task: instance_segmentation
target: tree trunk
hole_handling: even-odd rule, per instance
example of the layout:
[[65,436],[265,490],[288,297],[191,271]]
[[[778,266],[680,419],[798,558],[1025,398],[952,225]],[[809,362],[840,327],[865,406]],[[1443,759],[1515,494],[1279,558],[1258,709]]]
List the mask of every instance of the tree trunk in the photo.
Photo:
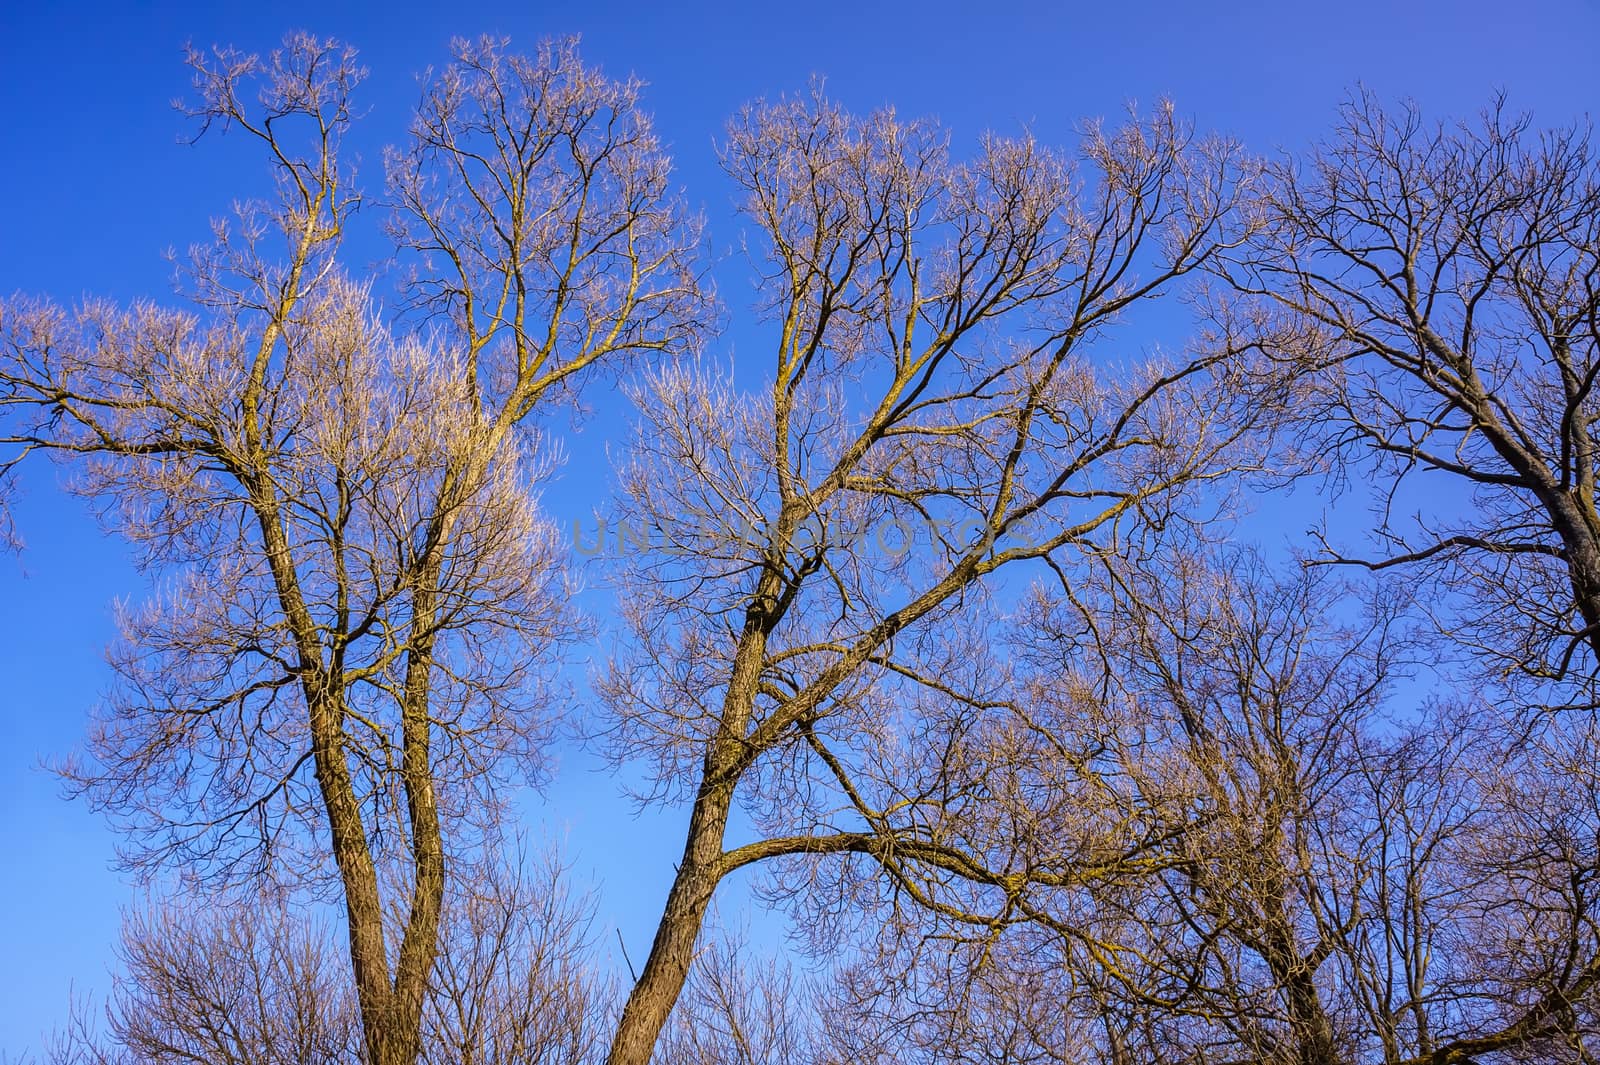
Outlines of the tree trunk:
[[394,1005],[382,924],[382,909],[375,870],[354,789],[344,759],[341,709],[336,699],[325,695],[312,701],[311,718],[317,779],[329,825],[333,854],[340,873],[346,909],[348,943],[368,1059],[372,1065],[410,1065],[395,1037]]
[[693,958],[695,945],[711,899],[721,875],[722,848],[733,791],[732,783],[705,781],[697,795],[682,860],[668,896],[647,961],[625,1005],[607,1061],[609,1065],[647,1065],[664,1026],[683,989]]
[[706,755],[701,782],[694,804],[684,850],[647,960],[626,1002],[606,1065],[647,1065],[663,1028],[684,987],[693,958],[695,945],[713,894],[723,874],[723,849],[730,808],[742,767],[747,763],[745,746],[772,620],[766,609],[776,601],[771,577],[763,582],[749,611],[732,667],[719,728]]

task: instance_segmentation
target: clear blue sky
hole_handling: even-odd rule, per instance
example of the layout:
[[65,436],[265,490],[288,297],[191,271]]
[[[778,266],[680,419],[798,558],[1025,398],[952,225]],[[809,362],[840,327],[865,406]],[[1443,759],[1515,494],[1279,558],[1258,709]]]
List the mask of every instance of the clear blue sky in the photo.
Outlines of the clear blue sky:
[[[188,88],[179,50],[187,40],[263,50],[295,27],[351,41],[373,72],[362,97],[370,109],[357,139],[375,192],[378,147],[401,136],[420,68],[443,60],[450,36],[500,32],[527,48],[543,35],[581,33],[586,57],[611,72],[640,74],[690,200],[704,205],[717,245],[734,241],[728,190],[714,166],[713,143],[728,113],[751,97],[802,88],[812,74],[826,75],[831,93],[857,109],[892,101],[903,113],[939,115],[965,145],[982,130],[1030,127],[1046,141],[1065,141],[1080,118],[1120,113],[1127,101],[1169,96],[1202,127],[1231,132],[1261,151],[1301,147],[1326,126],[1339,99],[1359,82],[1388,99],[1413,96],[1433,115],[1471,114],[1503,87],[1516,107],[1554,124],[1593,112],[1600,87],[1600,0],[1533,0],[1517,9],[1481,0],[1316,4],[1245,2],[1113,4],[981,3],[611,3],[525,2],[479,6],[461,1],[417,6],[197,5],[5,4],[0,23],[0,292],[28,291],[70,301],[84,294],[165,296],[170,274],[159,253],[204,238],[206,225],[257,172],[226,143],[179,146],[184,123],[168,104]],[[70,751],[107,676],[102,661],[113,596],[139,596],[141,581],[78,504],[59,495],[50,469],[34,469],[18,517],[30,547],[0,565],[0,902],[0,1049],[27,1050],[64,1017],[70,987],[103,989],[119,909],[134,891],[108,868],[114,839],[84,808],[66,803],[39,761]],[[569,842],[581,870],[602,882],[603,919],[623,929],[636,958],[643,954],[676,848],[673,815],[635,820],[610,783],[570,757],[536,832]],[[591,485],[604,478],[603,440],[573,439],[565,478]],[[736,319],[745,291],[724,288]],[[732,884],[723,911],[743,905]],[[760,338],[736,331],[741,348]]]

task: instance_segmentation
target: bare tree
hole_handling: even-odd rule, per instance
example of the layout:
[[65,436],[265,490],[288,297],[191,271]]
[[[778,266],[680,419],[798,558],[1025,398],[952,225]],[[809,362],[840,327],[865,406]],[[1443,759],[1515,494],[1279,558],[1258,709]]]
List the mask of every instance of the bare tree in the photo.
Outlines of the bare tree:
[[0,307],[0,391],[12,464],[34,450],[77,461],[78,489],[129,538],[164,588],[150,605],[126,613],[114,663],[121,680],[90,740],[90,759],[67,772],[92,801],[137,832],[131,862],[178,862],[195,875],[317,874],[331,857],[342,893],[367,1057],[376,1065],[415,1061],[445,899],[449,856],[474,846],[471,817],[493,820],[499,782],[539,762],[550,655],[575,634],[554,538],[534,499],[544,462],[532,416],[574,392],[591,367],[677,347],[693,333],[701,306],[691,260],[694,235],[668,197],[667,170],[631,83],[615,83],[582,66],[570,45],[546,45],[534,59],[506,56],[501,42],[458,43],[455,61],[428,83],[409,146],[391,156],[400,248],[420,252],[409,284],[431,316],[430,331],[404,336],[377,320],[365,286],[343,278],[334,257],[356,199],[338,154],[361,73],[349,48],[297,35],[265,61],[228,51],[192,57],[202,123],[244,132],[267,151],[278,199],[242,207],[190,261],[190,312],[92,302],[72,313],[20,299]]
[[[723,164],[743,192],[774,354],[742,387],[709,366],[677,366],[655,374],[636,393],[643,424],[625,479],[628,527],[649,540],[620,579],[633,638],[605,679],[614,756],[647,760],[665,796],[692,804],[684,848],[651,949],[625,1007],[609,1058],[613,1065],[645,1065],[679,995],[716,885],[738,869],[786,858],[800,888],[832,855],[842,899],[861,859],[917,904],[948,908],[969,883],[984,897],[967,903],[978,925],[1004,920],[1023,878],[1070,882],[1095,872],[1076,855],[1024,868],[1002,843],[976,851],[952,831],[952,810],[981,797],[954,784],[940,754],[960,752],[969,722],[1006,699],[1006,678],[982,651],[998,574],[1029,560],[1067,575],[1080,557],[1136,548],[1141,536],[1183,517],[1176,500],[1222,476],[1250,419],[1231,384],[1241,355],[1228,334],[1205,337],[1191,358],[1141,358],[1111,347],[1116,324],[1245,236],[1236,206],[1251,166],[1233,144],[1196,140],[1168,108],[1115,130],[1089,129],[1078,165],[1028,139],[986,138],[971,162],[955,163],[938,128],[882,112],[859,118],[816,96],[751,106],[732,123]],[[736,802],[744,805],[756,838],[731,845],[727,831]]]
[[[1017,787],[991,800],[1014,820],[1044,814],[1033,838],[1050,858],[1063,840],[1082,840],[1089,807],[1049,808],[1037,798],[1093,774],[1155,842],[1140,861],[1063,888],[1032,877],[1022,889],[1030,920],[974,937],[957,914],[923,912],[854,978],[853,1026],[883,1060],[1260,1063],[1330,1065],[1594,1060],[1600,947],[1594,729],[1557,718],[1532,735],[1481,704],[1407,706],[1394,700],[1393,676],[1422,645],[1398,628],[1401,604],[1380,599],[1363,612],[1356,597],[1315,571],[1276,581],[1246,556],[1218,564],[1190,550],[1135,565],[1108,558],[1104,577],[1030,613],[1018,632],[1030,682],[1018,703],[1069,757],[1017,759],[1027,747],[989,745],[986,760],[1021,773]],[[1005,822],[993,809],[971,835]]]
[[[1460,603],[1445,624],[1490,670],[1509,669],[1541,682],[1591,676],[1600,661],[1600,511],[1596,511],[1595,382],[1600,366],[1600,174],[1585,126],[1539,132],[1497,100],[1478,123],[1454,127],[1426,122],[1414,107],[1386,110],[1368,95],[1346,106],[1335,134],[1304,162],[1278,166],[1267,208],[1272,223],[1233,275],[1242,289],[1267,295],[1298,324],[1285,332],[1298,340],[1283,356],[1308,368],[1305,423],[1314,446],[1347,474],[1371,466],[1386,485],[1378,531],[1386,554],[1363,562],[1376,567],[1409,566],[1438,578]],[[1424,493],[1424,477],[1456,486],[1446,492]]]
[[1145,1038],[1149,1060],[1167,1060],[1179,1038],[1203,1061],[1245,1056],[1294,1063],[1586,1060],[1594,1040],[1595,966],[1600,963],[1591,881],[1596,871],[1592,729],[1553,720],[1534,734],[1508,726],[1512,716],[1470,696],[1407,707],[1383,691],[1403,657],[1428,646],[1395,638],[1395,603],[1363,618],[1339,586],[1307,576],[1286,585],[1235,572],[1220,585],[1185,567],[1174,567],[1166,594],[1131,596],[1116,618],[1142,645],[1120,674],[1172,745],[1144,749],[1145,772],[1185,780],[1200,816],[1174,841],[1176,858],[1155,879],[1155,896],[1129,895],[1120,912],[1140,915],[1139,955],[1152,976],[1125,985],[1161,989],[1144,1010],[1172,1018]]
[[741,936],[718,936],[698,951],[681,1000],[657,1047],[654,1061],[687,1065],[809,1065],[821,1062],[824,1045],[818,1014],[819,997],[813,983],[777,957],[760,957]]
[[1329,617],[1324,603],[1351,598],[1330,582],[1307,578],[1275,583],[1246,557],[1214,570],[1200,557],[1179,555],[1142,571],[1111,563],[1097,617],[1087,620],[1076,603],[1062,616],[1060,633],[1097,633],[1089,663],[1108,655],[1098,672],[1116,736],[1107,763],[1150,815],[1170,822],[1168,861],[1152,864],[1148,876],[1111,885],[1097,899],[1093,933],[1114,946],[1099,963],[1080,952],[1095,1007],[1132,1021],[1115,1034],[1124,1056],[1225,1061],[1235,1059],[1321,1065],[1353,1060],[1349,1018],[1340,1016],[1325,968],[1343,930],[1330,918],[1325,897],[1359,889],[1340,855],[1318,847],[1351,813],[1342,788],[1380,709],[1404,643],[1395,637],[1396,612],[1388,603],[1364,617],[1352,603],[1343,626]]
[[476,863],[469,880],[453,893],[445,913],[442,942],[430,984],[421,1060],[436,1065],[584,1065],[599,1059],[615,1009],[615,985],[595,967],[592,931],[595,913],[594,898],[572,892],[567,871],[554,853],[538,859],[492,860]]
[[125,916],[117,952],[121,968],[104,1009],[103,1031],[84,1003],[53,1049],[50,1060],[66,1065],[153,1065],[171,1063],[311,1065],[361,1060],[361,1030],[346,967],[341,962],[328,928],[279,894],[253,896],[240,892],[225,900],[175,897],[133,911]]
[[[220,895],[179,894],[135,911],[125,918],[118,955],[121,966],[100,1023],[81,1008],[55,1046],[51,1059],[66,1065],[169,1065],[183,1062],[318,1065],[365,1060],[355,995],[325,910],[282,893],[261,894],[233,891]],[[569,892],[565,870],[551,858],[535,865],[498,857],[479,864],[472,883],[452,892],[442,920],[441,946],[424,1008],[421,1061],[485,1065],[546,1065],[592,1061],[603,1042],[601,1029],[611,1009],[608,985],[585,965],[593,904]]]

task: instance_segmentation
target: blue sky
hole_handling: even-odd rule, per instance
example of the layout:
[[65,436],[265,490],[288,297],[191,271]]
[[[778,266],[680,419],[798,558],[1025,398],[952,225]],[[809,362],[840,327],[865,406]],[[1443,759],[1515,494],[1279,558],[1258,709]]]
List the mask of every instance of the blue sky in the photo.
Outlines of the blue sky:
[[[529,48],[543,35],[581,33],[585,57],[614,74],[640,74],[688,198],[705,209],[715,247],[728,248],[738,237],[712,148],[726,116],[751,97],[801,89],[813,74],[825,75],[831,93],[856,109],[892,102],[904,113],[938,115],[965,146],[986,128],[1009,132],[1026,125],[1047,142],[1067,142],[1076,122],[1168,95],[1202,127],[1236,135],[1261,152],[1301,148],[1323,130],[1342,96],[1361,83],[1387,99],[1414,97],[1434,116],[1472,114],[1499,88],[1545,123],[1565,122],[1594,110],[1600,78],[1592,43],[1600,38],[1600,0],[1534,0],[1518,9],[1488,2],[1141,4],[950,3],[591,3],[315,5],[6,5],[0,21],[0,292],[29,291],[69,302],[85,294],[164,297],[171,288],[162,250],[205,238],[206,224],[261,173],[233,142],[177,143],[186,126],[169,104],[189,87],[180,54],[185,41],[265,50],[290,29],[305,28],[355,43],[372,73],[362,96],[369,110],[355,139],[368,188],[377,193],[379,148],[402,136],[419,69],[444,60],[451,35],[500,33]],[[135,890],[108,867],[115,838],[86,808],[65,802],[40,761],[66,755],[83,733],[86,712],[107,680],[100,652],[110,637],[110,601],[141,594],[141,579],[80,505],[57,492],[54,470],[32,469],[18,517],[29,548],[0,565],[0,792],[0,946],[0,1049],[26,1050],[65,1016],[69,991],[103,988],[119,911]],[[622,928],[636,959],[643,954],[676,849],[673,814],[635,818],[611,782],[573,755],[558,776],[535,833],[568,842],[581,872],[601,882],[603,920]],[[605,479],[605,436],[597,430],[567,441],[566,481],[593,486]],[[735,324],[745,313],[749,289],[723,283]],[[737,326],[719,345],[759,346],[760,333]],[[724,913],[742,906],[737,883],[722,897]],[[552,495],[577,507],[571,488]]]

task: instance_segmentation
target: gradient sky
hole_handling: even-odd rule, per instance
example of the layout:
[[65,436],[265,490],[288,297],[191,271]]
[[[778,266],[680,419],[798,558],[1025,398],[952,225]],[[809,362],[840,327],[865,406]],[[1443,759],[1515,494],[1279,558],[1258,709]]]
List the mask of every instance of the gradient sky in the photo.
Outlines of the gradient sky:
[[[958,152],[986,129],[1013,133],[1026,124],[1046,143],[1067,143],[1077,122],[1169,95],[1200,127],[1233,134],[1261,152],[1301,149],[1328,125],[1337,103],[1358,84],[1389,100],[1413,97],[1433,116],[1471,116],[1498,90],[1548,125],[1592,114],[1600,87],[1600,0],[1533,0],[1519,8],[1475,0],[1452,2],[1046,4],[1005,2],[685,3],[526,2],[479,6],[458,0],[440,5],[254,5],[0,5],[0,293],[26,291],[70,302],[84,295],[167,297],[171,275],[161,251],[204,239],[208,222],[263,173],[236,140],[179,144],[186,123],[169,105],[189,87],[180,52],[186,41],[264,51],[293,28],[351,41],[372,73],[360,96],[368,110],[353,143],[367,161],[364,184],[378,193],[380,146],[402,136],[421,68],[444,60],[450,36],[497,33],[528,49],[543,35],[582,34],[584,57],[614,74],[639,74],[689,200],[705,209],[716,248],[736,242],[729,188],[715,166],[714,144],[726,116],[751,97],[802,89],[813,74],[825,75],[830,93],[854,109],[893,102],[906,115],[936,115],[953,130]],[[110,868],[115,837],[83,805],[66,802],[42,762],[67,755],[83,734],[87,711],[108,680],[102,659],[114,597],[140,597],[143,581],[80,503],[59,493],[54,469],[32,468],[17,516],[28,545],[20,559],[0,558],[0,922],[0,1050],[27,1051],[65,1017],[69,993],[103,990],[120,908],[137,890]],[[538,815],[534,835],[564,843],[580,874],[600,886],[602,923],[622,930],[636,961],[644,953],[679,844],[677,813],[637,817],[587,758],[570,754]],[[570,439],[563,486],[552,495],[570,520],[608,474],[603,431]],[[736,265],[721,291],[737,324],[749,302]],[[759,346],[761,334],[736,326],[717,346]],[[719,903],[725,915],[743,908],[742,884],[727,885]],[[378,211],[360,221],[371,243]]]

